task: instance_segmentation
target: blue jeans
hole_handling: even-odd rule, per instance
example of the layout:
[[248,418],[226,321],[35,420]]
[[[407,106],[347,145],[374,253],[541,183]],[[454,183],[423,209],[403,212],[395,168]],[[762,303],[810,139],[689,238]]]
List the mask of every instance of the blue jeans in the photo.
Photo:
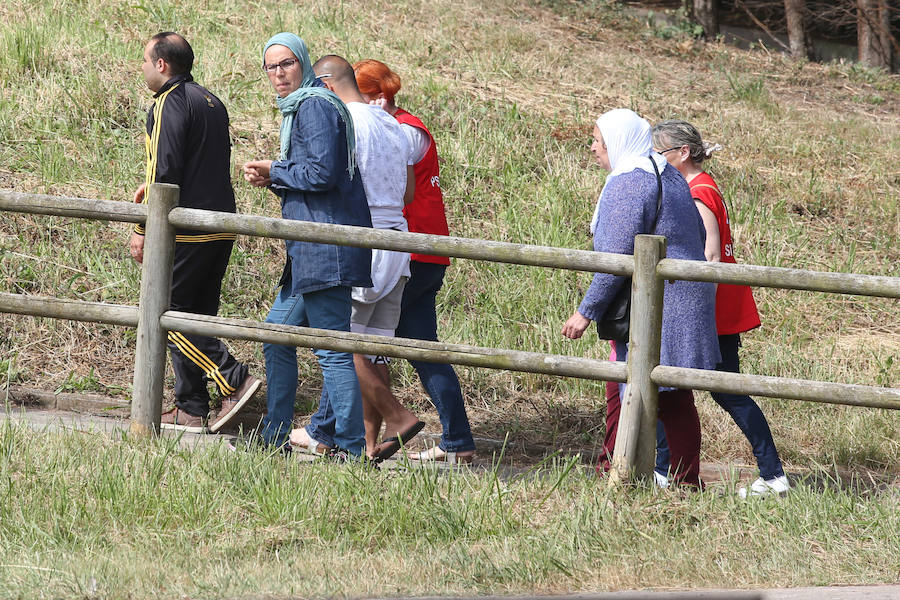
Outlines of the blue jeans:
[[[440,448],[448,452],[461,452],[474,450],[475,446],[465,408],[460,384],[452,365],[411,360],[411,364],[419,376],[423,385],[438,413],[442,428]],[[401,315],[395,336],[428,341],[437,341],[436,296],[443,283],[446,266],[438,264],[410,261],[411,275],[405,286],[401,304]]]
[[[357,455],[362,453],[365,443],[361,392],[351,353],[315,349],[314,353],[318,360],[323,377],[323,396],[327,393],[335,414],[331,430],[333,445]],[[343,331],[350,331],[351,289],[345,285],[303,294],[291,294],[292,286],[289,278],[284,284],[265,321],[271,323]],[[262,422],[261,436],[268,444],[285,445],[292,427],[298,378],[296,347],[271,344],[264,344],[267,381],[267,401],[268,411]]]
[[[766,480],[785,475],[767,420],[758,405],[747,395],[713,392],[710,394],[719,406],[726,410],[750,443],[762,478]],[[738,350],[740,346],[740,338],[739,334],[717,336],[723,361],[716,366],[717,371],[736,373],[740,373]],[[669,469],[669,449],[661,423],[657,424],[657,450],[656,471],[665,475]]]

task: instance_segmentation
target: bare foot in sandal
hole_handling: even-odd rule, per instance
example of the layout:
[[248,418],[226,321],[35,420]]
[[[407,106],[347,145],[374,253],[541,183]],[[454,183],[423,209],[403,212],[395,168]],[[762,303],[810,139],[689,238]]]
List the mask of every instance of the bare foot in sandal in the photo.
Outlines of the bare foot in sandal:
[[376,446],[376,451],[372,457],[372,459],[378,462],[388,459],[392,456],[406,443],[421,431],[425,426],[425,422],[421,421],[417,421],[401,432],[398,432],[394,435],[390,437],[385,437],[380,444]]
[[310,437],[305,427],[300,427],[292,430],[289,436],[289,442],[291,447],[301,452],[318,455],[322,455],[332,448],[320,443]]

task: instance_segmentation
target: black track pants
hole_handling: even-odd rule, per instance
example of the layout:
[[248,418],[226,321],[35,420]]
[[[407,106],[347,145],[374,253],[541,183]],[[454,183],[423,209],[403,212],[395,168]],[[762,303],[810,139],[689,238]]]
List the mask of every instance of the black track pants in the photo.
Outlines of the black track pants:
[[[176,406],[187,413],[205,417],[209,410],[209,396],[206,382],[211,381],[217,386],[222,397],[229,395],[243,382],[247,375],[247,367],[234,358],[223,343],[215,338],[170,331],[168,335],[168,346],[170,350],[175,376],[175,390]],[[170,306],[172,310],[215,316],[218,310],[222,283],[231,254],[234,241],[226,241],[176,243]]]

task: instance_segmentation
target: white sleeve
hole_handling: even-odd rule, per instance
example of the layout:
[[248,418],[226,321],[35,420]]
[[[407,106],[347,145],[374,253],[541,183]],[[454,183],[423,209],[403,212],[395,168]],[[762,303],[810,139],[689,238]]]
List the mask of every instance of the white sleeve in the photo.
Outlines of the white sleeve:
[[407,165],[412,165],[416,164],[422,160],[430,145],[430,140],[427,134],[419,128],[414,126],[403,123],[401,127],[406,137],[408,146],[410,151],[410,156]]

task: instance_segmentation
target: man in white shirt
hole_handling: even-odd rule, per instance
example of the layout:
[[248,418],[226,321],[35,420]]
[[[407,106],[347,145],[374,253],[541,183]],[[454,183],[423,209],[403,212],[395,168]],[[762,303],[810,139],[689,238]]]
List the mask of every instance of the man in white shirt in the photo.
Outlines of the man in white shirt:
[[[356,146],[356,160],[366,194],[374,228],[408,231],[402,208],[413,199],[414,186],[413,163],[406,136],[398,122],[380,107],[368,104],[358,90],[352,65],[340,56],[326,55],[312,65],[317,77],[345,103],[353,121]],[[376,460],[384,460],[395,453],[424,427],[424,423],[397,401],[391,391],[387,357],[354,354],[354,360],[362,391],[366,432],[367,455]],[[404,285],[409,276],[409,253],[374,249],[372,253],[372,288],[353,288],[353,312],[351,318],[351,331],[376,335],[393,336],[400,316],[400,308]],[[332,418],[328,402],[323,402],[307,427],[293,430],[290,441],[294,446],[315,452],[334,445],[320,427]],[[382,442],[378,445],[377,438],[383,422],[385,428]]]

